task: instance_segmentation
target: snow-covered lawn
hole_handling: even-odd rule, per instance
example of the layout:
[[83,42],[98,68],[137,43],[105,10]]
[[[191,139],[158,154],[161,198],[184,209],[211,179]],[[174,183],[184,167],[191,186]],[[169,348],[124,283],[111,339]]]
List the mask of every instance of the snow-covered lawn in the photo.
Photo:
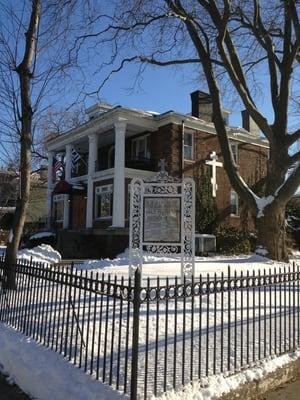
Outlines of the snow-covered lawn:
[[[141,397],[146,389],[148,396],[161,396],[165,387],[169,392],[164,397],[172,399],[209,399],[232,387],[238,382],[243,382],[261,374],[267,368],[272,368],[282,361],[282,356],[247,373],[241,372],[236,378],[224,376],[261,362],[259,359],[272,358],[297,347],[300,343],[299,292],[299,280],[286,283],[271,283],[261,288],[246,288],[230,291],[198,294],[199,290],[206,288],[207,273],[212,281],[212,288],[218,285],[218,278],[222,273],[227,277],[229,264],[231,268],[231,276],[244,274],[273,273],[286,266],[257,255],[233,257],[216,256],[208,258],[196,257],[196,283],[202,273],[202,283],[195,288],[195,295],[176,299],[165,298],[166,289],[148,291],[149,300],[142,303],[140,310],[138,389]],[[33,292],[29,294],[26,308],[13,305],[13,313],[19,316],[17,327],[22,330],[27,323],[29,335],[37,326],[35,338],[63,354],[74,363],[80,363],[82,368],[92,375],[123,389],[125,381],[130,386],[132,327],[132,304],[127,301],[93,293],[89,295],[88,291],[76,288],[65,290],[63,286],[40,279]],[[124,253],[114,260],[87,261],[76,266],[79,275],[91,277],[104,273],[106,281],[110,273],[112,282],[116,274],[119,284],[123,275],[128,280],[128,253]],[[143,271],[143,286],[149,276],[151,287],[158,283],[153,280],[160,274],[162,287],[169,275],[174,283],[174,275],[180,275],[180,264],[178,258],[160,258],[145,255]],[[0,325],[0,362],[9,373],[16,374],[12,371],[13,365],[8,365],[8,356],[3,356],[1,337],[6,328]],[[28,278],[24,277],[19,288],[20,296],[26,299]],[[66,391],[64,399],[94,399],[93,395],[73,397]],[[36,348],[36,356],[43,349],[44,355],[52,353],[26,339],[24,345],[31,342]],[[2,321],[9,323],[9,314],[6,309]],[[198,378],[209,386],[200,389]],[[58,365],[65,362],[60,356],[52,354],[57,358]],[[50,247],[43,249],[44,255],[48,252],[52,259]],[[6,303],[0,298],[0,309]],[[37,259],[39,250],[33,249]],[[163,297],[158,302],[156,295]],[[177,393],[172,392],[174,384]],[[20,344],[25,339],[17,339]],[[61,391],[67,390],[58,385]],[[194,385],[188,385],[192,379]],[[57,267],[58,272],[64,267]],[[108,394],[113,399],[114,394]]]
[[[244,273],[248,270],[251,272],[265,269],[267,271],[285,267],[285,263],[276,262],[257,254],[250,255],[229,256],[219,255],[213,255],[209,257],[195,257],[195,276],[199,277],[200,273],[204,277],[208,274],[212,275],[216,273],[219,277],[222,272],[227,275],[229,265],[231,268],[231,272]],[[161,277],[172,277],[176,276],[180,277],[181,273],[180,261],[179,257],[160,257],[145,254],[143,258],[143,278],[157,278],[158,274]],[[126,251],[113,260],[108,259],[98,260],[87,260],[82,263],[76,264],[76,269],[86,270],[114,275],[128,277],[128,270],[129,260],[128,251]],[[300,254],[296,251],[291,258],[291,262],[300,258]]]

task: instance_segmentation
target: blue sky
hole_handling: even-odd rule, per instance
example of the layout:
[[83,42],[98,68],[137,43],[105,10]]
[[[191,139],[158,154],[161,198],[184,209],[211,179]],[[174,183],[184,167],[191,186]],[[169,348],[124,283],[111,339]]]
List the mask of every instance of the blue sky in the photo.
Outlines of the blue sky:
[[[195,78],[195,72],[192,67],[186,66],[175,69],[171,67],[147,67],[140,78],[137,79],[137,72],[138,68],[136,64],[127,65],[122,71],[121,71],[111,77],[101,91],[100,96],[101,100],[113,105],[118,105],[152,111],[163,112],[170,110],[186,113],[190,113],[191,109],[190,93],[198,89],[205,90],[205,82],[198,83]],[[237,103],[232,104],[232,96],[224,97],[222,100],[225,107],[231,108],[232,112],[230,119],[230,124],[234,126],[241,126],[241,117],[240,113],[242,109],[241,105]],[[272,111],[266,95],[262,93],[258,100],[258,104],[261,109],[266,115],[271,122],[272,120]],[[94,97],[88,99],[85,103],[87,107],[97,102],[98,98]],[[97,79],[102,79],[98,76],[94,77],[91,86],[95,88],[97,84]],[[267,82],[262,79],[261,86],[266,86]]]

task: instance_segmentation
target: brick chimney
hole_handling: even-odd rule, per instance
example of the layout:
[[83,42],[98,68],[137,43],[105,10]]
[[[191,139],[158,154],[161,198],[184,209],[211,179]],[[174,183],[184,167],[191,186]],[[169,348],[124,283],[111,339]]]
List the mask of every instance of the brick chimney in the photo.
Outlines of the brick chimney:
[[192,116],[193,116],[208,122],[212,122],[212,105],[211,96],[207,93],[198,90],[191,93],[192,112]]
[[242,116],[242,124],[243,128],[249,132],[252,135],[256,137],[259,137],[260,135],[260,130],[256,123],[254,121],[250,116],[247,110],[244,110],[241,112]]

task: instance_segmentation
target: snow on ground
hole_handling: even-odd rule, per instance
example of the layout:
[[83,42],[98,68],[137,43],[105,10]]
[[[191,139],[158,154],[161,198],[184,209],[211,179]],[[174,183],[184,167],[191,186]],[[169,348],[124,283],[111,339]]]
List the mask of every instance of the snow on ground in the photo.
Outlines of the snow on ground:
[[[249,271],[267,270],[286,266],[286,264],[273,261],[263,256],[256,254],[244,255],[233,256],[215,255],[208,257],[195,257],[195,276],[217,273],[218,277],[223,272],[226,277],[230,265],[232,273],[237,272],[237,273]],[[143,277],[156,278],[158,275],[162,277],[172,277],[181,275],[180,258],[175,256],[166,257],[160,257],[153,255],[144,254],[143,261]],[[119,255],[115,259],[91,260],[87,260],[84,262],[76,265],[76,269],[93,270],[114,275],[128,277],[129,255],[127,249],[125,252]]]
[[[170,391],[162,396],[166,400],[189,399],[208,400],[234,388],[239,384],[262,376],[266,371],[290,360],[292,356],[283,356],[261,363],[258,359],[264,357],[264,352],[274,355],[293,348],[295,340],[299,344],[300,330],[300,319],[297,311],[300,303],[299,291],[295,290],[296,296],[280,296],[293,288],[290,284],[270,285],[270,290],[253,289],[240,291],[206,295],[186,299],[172,300],[158,302],[154,300],[141,304],[139,346],[139,393],[143,390],[146,369],[149,394],[153,394],[156,370],[159,384],[158,393],[161,393],[162,377],[166,374],[166,386]],[[103,392],[101,399],[121,397],[118,393],[98,383],[93,382],[80,371],[70,365],[60,356],[0,324],[0,364],[22,389],[43,400],[58,399],[94,399],[93,385]],[[70,295],[74,304],[84,346],[78,340],[78,355],[80,350],[87,365],[96,364],[95,354],[99,354],[100,376],[106,359],[106,374],[111,369],[114,379],[116,371],[120,365],[121,383],[124,378],[125,368],[125,335],[128,316],[125,302],[112,300],[101,296],[90,298],[85,291],[73,289]],[[287,266],[258,255],[227,256],[196,257],[196,276],[201,273],[205,278],[207,274],[227,275],[227,267],[231,265],[231,273],[262,271]],[[25,312],[20,312],[21,324],[31,317],[34,322],[45,324],[41,332],[64,332],[68,317],[59,311],[66,299],[63,289],[55,299],[47,294],[51,287],[41,281],[45,294],[43,301],[32,299]],[[144,255],[143,275],[151,277],[180,275],[180,260],[176,257],[159,257]],[[95,271],[119,276],[128,276],[128,251],[113,260],[88,260],[80,264],[76,264],[76,268],[88,270],[88,274]],[[34,261],[43,261],[38,257],[48,257],[49,262],[59,261],[61,256],[49,246],[43,245],[30,250],[24,250],[22,254],[27,260],[32,256]],[[78,330],[68,329],[68,342],[73,343],[69,358],[74,361]],[[235,370],[257,362],[261,365],[229,377],[219,374],[223,367],[231,373]],[[203,388],[199,383],[188,384],[191,361],[195,377],[199,375],[208,386]],[[56,384],[62,396],[57,398],[50,389]],[[210,376],[215,362],[217,375],[206,377],[206,367]],[[53,345],[59,346],[63,335],[58,335]],[[176,376],[176,393],[172,390],[173,376]],[[114,323],[111,318],[113,311],[119,316]],[[35,385],[41,394],[29,392]],[[94,316],[94,328],[89,322],[89,316]],[[114,349],[111,358],[106,349]],[[116,351],[119,347],[121,356],[118,360]],[[50,390],[51,397],[47,397],[46,390]],[[294,259],[300,258],[300,254],[295,254]],[[128,309],[132,322],[132,310]],[[82,396],[82,390],[90,391]],[[52,307],[46,302],[51,299]],[[186,384],[182,390],[181,381]],[[147,325],[151,328],[147,335]],[[128,328],[131,333],[131,321]],[[186,354],[183,362],[182,354]],[[294,332],[293,338],[289,332]]]
[[8,376],[8,382],[17,384],[23,391],[33,398],[41,400],[115,400],[125,398],[122,395],[108,386],[92,379],[77,368],[66,362],[63,357],[39,344],[10,328],[0,323],[0,372]]
[[265,375],[275,371],[277,369],[295,360],[300,357],[300,351],[296,351],[285,355],[261,362],[261,365],[243,371],[228,377],[219,374],[203,380],[201,383],[197,382],[184,386],[182,390],[176,392],[172,391],[166,392],[157,399],[164,400],[209,400],[218,398],[236,389],[240,386],[249,382],[262,379]]
[[[0,373],[7,375],[7,381],[11,384],[16,384],[31,397],[38,400],[107,400],[119,400],[127,398],[110,387],[92,379],[75,367],[65,361],[62,356],[40,345],[4,324],[0,324]],[[300,350],[285,355],[264,361],[258,366],[243,371],[231,376],[225,376],[220,374],[204,379],[200,382],[195,382],[185,385],[180,391],[169,391],[158,397],[151,399],[170,400],[210,400],[215,399],[231,391],[248,382],[261,379],[268,374],[300,357]]]
[[18,258],[21,259],[29,260],[32,258],[33,263],[34,262],[38,262],[50,264],[56,263],[60,261],[61,261],[61,256],[59,252],[53,249],[50,245],[42,244],[38,246],[31,249],[24,249],[19,251],[18,254]]

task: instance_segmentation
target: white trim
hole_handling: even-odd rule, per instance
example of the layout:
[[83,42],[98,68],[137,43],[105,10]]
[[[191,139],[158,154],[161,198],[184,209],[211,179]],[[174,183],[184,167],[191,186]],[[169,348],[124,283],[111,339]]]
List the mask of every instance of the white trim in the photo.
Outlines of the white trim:
[[73,145],[71,144],[66,144],[65,149],[65,180],[68,182],[70,182],[72,178],[72,155]]
[[[152,132],[157,131],[159,127],[167,125],[171,123],[177,125],[181,125],[184,120],[185,127],[204,132],[217,135],[213,124],[185,114],[181,114],[173,112],[158,115],[154,115],[146,112],[123,108],[115,108],[92,120],[55,138],[49,140],[46,144],[47,151],[56,150],[63,150],[64,146],[69,143],[73,144],[77,142],[91,134],[97,133],[101,138],[101,133],[105,133],[108,130],[114,128],[114,119],[120,117],[126,118],[129,125]],[[228,138],[265,148],[269,147],[268,141],[264,139],[254,138],[244,129],[240,127],[227,127]]]
[[[113,185],[108,185],[98,186],[95,188],[94,195],[94,205],[95,203],[94,212],[94,219],[95,221],[112,219],[112,215],[102,217],[97,216],[98,212],[98,204],[97,197],[102,196],[100,195],[109,193],[107,194],[113,195]],[[110,207],[110,213],[112,214],[112,204]]]
[[192,158],[190,159],[185,158],[185,147],[190,147],[190,146],[185,144],[185,140],[183,139],[183,156],[184,162],[194,162],[195,160],[195,154],[194,141],[195,143],[194,136],[195,132],[188,132],[184,131],[183,133],[183,137],[185,138],[185,135],[191,135],[192,137],[192,143],[191,148]]
[[[125,174],[125,178],[129,178],[131,179],[135,177],[144,177],[146,178],[154,176],[156,173],[155,171],[151,171],[135,169],[131,168],[125,168],[124,170]],[[108,170],[100,171],[94,174],[93,178],[92,176],[92,181],[95,182],[100,182],[104,180],[107,180],[112,179],[113,181],[114,175],[114,169],[110,169]]]
[[[134,142],[138,142],[144,140],[146,140],[146,145],[145,147],[147,151],[147,143],[149,144],[147,139],[150,135],[150,133],[148,133],[132,138],[131,141],[131,156],[133,157],[137,157],[138,160],[138,155],[134,154],[133,155],[133,150]],[[151,158],[150,147],[149,150],[150,156],[149,160]],[[144,158],[147,159],[147,157]]]
[[111,184],[108,185],[98,186],[95,188],[95,194],[98,195],[104,193],[113,193],[113,185]]
[[70,181],[71,185],[73,183],[84,181],[88,181],[89,175],[81,175],[83,176],[75,177],[71,178]]
[[101,180],[110,179],[114,177],[114,168],[110,168],[102,171],[98,171],[94,173],[93,180]]
[[146,177],[146,178],[154,176],[157,172],[153,171],[142,170],[138,169],[129,168],[125,168],[125,177],[127,178],[142,177]]
[[58,195],[53,195],[53,201],[55,202],[64,201],[66,195],[64,194],[56,194]]
[[113,176],[114,183],[113,206],[112,214],[113,216],[112,227],[125,228],[125,138],[127,126],[127,121],[123,119],[119,119],[114,122],[115,138],[115,154],[114,177]]
[[[65,197],[68,195],[62,194],[56,194],[58,195],[53,195],[53,203],[62,203],[63,205],[63,212],[62,219],[55,219],[55,222],[58,223],[64,223],[65,213]],[[54,220],[54,205],[52,210],[53,214],[52,216]]]

